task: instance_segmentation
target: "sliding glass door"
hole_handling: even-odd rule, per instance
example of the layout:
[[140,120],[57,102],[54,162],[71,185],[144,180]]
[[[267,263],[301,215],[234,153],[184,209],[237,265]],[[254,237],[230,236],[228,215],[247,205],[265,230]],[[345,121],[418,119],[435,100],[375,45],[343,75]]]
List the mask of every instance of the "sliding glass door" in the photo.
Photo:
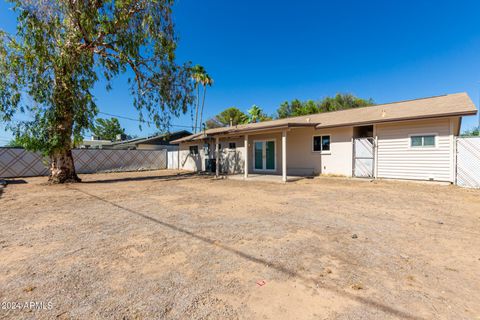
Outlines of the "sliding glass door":
[[274,171],[276,168],[276,161],[275,144],[275,140],[264,140],[260,141],[254,141],[254,171]]

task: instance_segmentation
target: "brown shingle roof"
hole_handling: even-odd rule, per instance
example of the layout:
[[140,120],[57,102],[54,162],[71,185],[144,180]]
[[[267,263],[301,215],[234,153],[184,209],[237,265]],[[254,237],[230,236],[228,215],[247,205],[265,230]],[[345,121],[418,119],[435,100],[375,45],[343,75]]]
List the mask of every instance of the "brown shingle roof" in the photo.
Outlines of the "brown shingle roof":
[[243,133],[272,129],[305,126],[314,126],[317,128],[326,128],[397,121],[452,116],[456,116],[475,115],[477,112],[476,108],[469,96],[465,93],[458,93],[413,100],[397,102],[353,109],[321,113],[303,116],[239,125],[232,127],[226,127],[211,129],[172,142],[176,143],[201,139],[207,136],[212,136],[220,134]]

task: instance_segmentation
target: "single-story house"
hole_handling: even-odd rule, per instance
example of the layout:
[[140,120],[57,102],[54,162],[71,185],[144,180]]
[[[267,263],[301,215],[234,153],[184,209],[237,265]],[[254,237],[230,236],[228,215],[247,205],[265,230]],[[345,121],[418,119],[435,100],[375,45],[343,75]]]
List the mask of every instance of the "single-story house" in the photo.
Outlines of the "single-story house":
[[234,126],[211,129],[172,141],[179,144],[179,160],[181,169],[192,171],[208,171],[215,167],[216,174],[242,174],[247,178],[249,174],[270,174],[282,176],[283,181],[287,181],[287,176],[336,175],[360,177],[406,179],[454,182],[455,176],[455,136],[459,135],[462,117],[477,114],[476,107],[466,93],[458,93],[360,108],[316,114]]
[[80,146],[80,148],[94,148],[103,149],[126,150],[156,150],[165,149],[169,151],[172,150],[178,150],[178,145],[171,142],[184,137],[190,136],[191,132],[184,130],[174,132],[154,135],[154,136],[135,138],[126,140],[122,139],[118,139],[117,141],[99,140],[84,140]]

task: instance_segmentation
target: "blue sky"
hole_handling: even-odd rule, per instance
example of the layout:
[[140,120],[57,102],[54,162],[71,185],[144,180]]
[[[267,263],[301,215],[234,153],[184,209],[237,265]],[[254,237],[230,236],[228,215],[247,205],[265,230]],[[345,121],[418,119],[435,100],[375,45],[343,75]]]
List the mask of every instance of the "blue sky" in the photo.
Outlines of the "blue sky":
[[[248,1],[178,0],[173,9],[179,39],[178,60],[202,64],[216,81],[207,94],[206,119],[227,107],[234,106],[246,111],[253,103],[259,105],[269,114],[273,114],[281,102],[297,98],[314,100],[341,92],[347,92],[382,103],[449,93],[467,92],[478,106],[480,82],[480,23],[478,19],[480,1],[299,1]],[[113,91],[105,92],[102,83],[95,91],[100,111],[135,118],[139,117],[132,105],[124,76],[115,80]],[[0,28],[13,32],[16,17],[8,10],[9,4],[0,2]],[[137,122],[119,119],[128,133],[143,136],[153,132],[154,128],[145,127],[140,132]],[[473,127],[478,121],[476,117],[464,118],[463,129]],[[173,121],[178,125],[191,125],[190,114]],[[0,139],[8,139],[11,135],[0,126]]]

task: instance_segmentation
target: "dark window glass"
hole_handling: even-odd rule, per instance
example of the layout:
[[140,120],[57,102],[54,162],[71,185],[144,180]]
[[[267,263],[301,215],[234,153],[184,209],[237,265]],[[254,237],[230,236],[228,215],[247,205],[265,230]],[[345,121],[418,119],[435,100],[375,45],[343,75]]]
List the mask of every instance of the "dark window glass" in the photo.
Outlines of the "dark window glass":
[[236,149],[236,143],[234,142],[230,142],[229,145],[229,149]]
[[427,135],[423,136],[412,136],[411,139],[411,147],[435,147],[435,135]]
[[266,169],[269,170],[274,170],[275,168],[275,142],[273,141],[267,141],[266,144]]
[[411,146],[414,147],[421,147],[422,145],[422,137],[420,136],[412,136],[411,139]]
[[314,136],[313,139],[313,151],[321,151],[321,136]]
[[435,136],[431,135],[427,136],[424,136],[424,146],[430,147],[434,147],[435,145]]
[[329,151],[330,149],[330,136],[322,136],[322,151]]
[[189,148],[191,156],[192,155],[197,155],[198,153],[198,146],[190,146]]

